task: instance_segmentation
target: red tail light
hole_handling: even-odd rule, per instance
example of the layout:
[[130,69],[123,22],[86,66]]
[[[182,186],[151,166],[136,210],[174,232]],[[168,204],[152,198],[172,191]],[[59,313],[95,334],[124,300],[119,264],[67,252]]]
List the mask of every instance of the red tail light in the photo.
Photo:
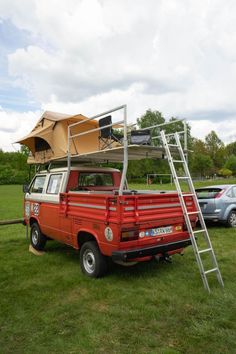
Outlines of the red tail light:
[[139,238],[139,234],[138,229],[123,229],[121,232],[121,241],[128,241],[137,240]]
[[223,194],[225,190],[223,189],[215,195],[215,198],[220,198],[222,194]]

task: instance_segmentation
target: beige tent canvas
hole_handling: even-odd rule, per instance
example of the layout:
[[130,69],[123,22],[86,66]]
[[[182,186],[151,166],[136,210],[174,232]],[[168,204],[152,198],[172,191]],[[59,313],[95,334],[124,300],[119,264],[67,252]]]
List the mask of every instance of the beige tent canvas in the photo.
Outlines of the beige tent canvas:
[[[80,114],[74,116],[47,111],[42,116],[30,134],[16,142],[25,145],[30,149],[31,155],[28,160],[28,163],[35,164],[42,164],[57,159],[65,157],[67,153],[68,133],[68,126],[79,121],[86,119],[86,117]],[[72,138],[70,151],[72,155],[77,154],[81,154],[99,150],[99,130],[82,136],[78,138]],[[71,128],[71,135],[98,128],[98,121],[94,120],[92,120]]]

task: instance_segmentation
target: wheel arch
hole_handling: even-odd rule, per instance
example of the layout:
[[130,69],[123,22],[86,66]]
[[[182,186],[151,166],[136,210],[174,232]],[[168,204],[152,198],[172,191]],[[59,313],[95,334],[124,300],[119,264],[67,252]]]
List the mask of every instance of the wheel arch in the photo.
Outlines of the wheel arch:
[[35,223],[37,223],[39,227],[40,227],[39,223],[37,219],[38,218],[32,217],[30,217],[29,222],[30,227]]
[[234,228],[236,227],[235,220],[233,220],[233,222],[230,220],[231,214],[232,213],[236,214],[236,208],[232,208],[229,212],[227,216],[227,220],[226,222],[229,227],[234,227]]
[[227,221],[229,216],[232,211],[236,212],[236,204],[233,204],[229,206],[228,207],[225,211],[224,216],[224,220],[225,220]]
[[96,241],[97,244],[100,249],[98,240],[97,235],[92,232],[88,230],[80,230],[77,235],[77,243],[79,250],[85,242],[92,241]]

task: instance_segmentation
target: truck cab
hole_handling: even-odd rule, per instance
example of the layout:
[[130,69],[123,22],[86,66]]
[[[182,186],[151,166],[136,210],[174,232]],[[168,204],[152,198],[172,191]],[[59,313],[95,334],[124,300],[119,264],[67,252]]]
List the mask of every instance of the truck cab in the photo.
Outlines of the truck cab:
[[[108,266],[107,258],[111,257],[113,261],[123,264],[131,264],[141,261],[149,260],[153,257],[167,257],[175,253],[182,253],[184,248],[192,243],[190,239],[177,193],[173,191],[168,192],[162,191],[136,191],[130,190],[126,187],[121,195],[119,195],[119,188],[121,180],[121,174],[119,170],[111,168],[105,168],[81,166],[71,168],[69,172],[67,167],[44,170],[36,174],[31,183],[25,196],[24,205],[24,215],[25,223],[31,228],[30,239],[32,247],[41,251],[49,238],[71,246],[80,250],[80,263],[83,273],[91,277],[100,277],[106,273]],[[186,196],[186,205],[190,213],[196,209],[191,196]],[[196,216],[193,215],[191,221],[194,228],[196,221]]]

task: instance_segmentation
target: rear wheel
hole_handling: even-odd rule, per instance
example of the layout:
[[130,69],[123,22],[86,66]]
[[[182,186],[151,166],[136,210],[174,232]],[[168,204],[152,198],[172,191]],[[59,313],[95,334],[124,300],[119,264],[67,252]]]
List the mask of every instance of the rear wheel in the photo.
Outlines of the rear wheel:
[[107,260],[105,256],[101,254],[101,253],[96,242],[97,241],[88,241],[90,242],[85,242],[82,246],[80,252],[80,265],[83,273],[88,276],[90,277],[97,278],[101,277],[106,273],[107,269]]
[[228,226],[231,227],[236,227],[236,211],[232,210],[234,211],[231,211],[228,217],[227,222]]
[[45,235],[43,235],[40,229],[38,224],[37,223],[33,223],[31,227],[30,239],[32,247],[37,250],[42,250],[44,247],[46,243],[47,239]]

